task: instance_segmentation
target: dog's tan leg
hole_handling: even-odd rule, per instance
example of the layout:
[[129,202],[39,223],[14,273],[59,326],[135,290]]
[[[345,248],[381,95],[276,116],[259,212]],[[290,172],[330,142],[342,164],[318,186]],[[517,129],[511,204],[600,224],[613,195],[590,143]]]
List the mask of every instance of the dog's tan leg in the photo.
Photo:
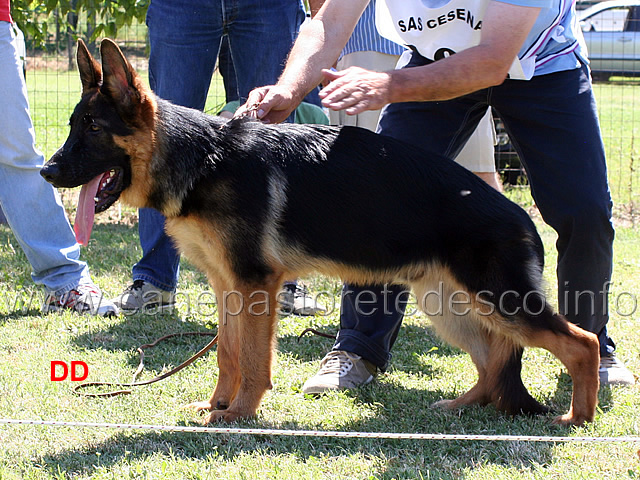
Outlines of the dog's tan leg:
[[491,336],[489,332],[482,328],[479,323],[475,322],[471,315],[463,316],[431,317],[436,331],[447,342],[469,353],[478,371],[478,382],[468,392],[455,399],[446,399],[436,402],[431,406],[437,408],[456,409],[467,405],[478,404],[483,406],[491,402],[491,394],[493,387],[489,382],[490,377],[488,373],[491,351]]
[[214,392],[210,400],[192,403],[187,407],[199,410],[215,410],[228,408],[235,396],[240,386],[241,379],[239,362],[240,346],[241,341],[239,328],[239,321],[229,313],[239,312],[242,307],[242,300],[239,294],[233,290],[221,288],[211,282],[216,294],[218,305],[218,315],[219,319],[218,332],[217,355],[219,375]]
[[599,366],[599,342],[595,335],[572,324],[559,315],[556,315],[568,326],[568,333],[558,333],[547,330],[534,332],[529,338],[532,346],[541,347],[551,352],[566,366],[573,382],[573,389],[571,407],[568,413],[555,418],[553,423],[565,425],[579,425],[594,419],[597,402],[597,394],[599,386],[598,370]]
[[540,414],[548,412],[548,407],[541,404],[531,396],[524,384],[521,375],[523,347],[515,340],[497,333],[492,334],[490,361],[487,366],[489,391],[491,396],[491,401],[499,411],[512,415],[525,414]]
[[484,406],[492,402],[498,410],[513,415],[524,413],[546,413],[548,409],[535,400],[528,392],[521,379],[521,358],[523,349],[511,339],[494,333],[487,333],[485,338],[488,355],[483,358],[484,363],[480,363],[476,355],[470,352],[478,371],[479,376],[477,384],[466,393],[454,400],[447,400],[439,402],[434,405],[452,409],[468,405],[477,404]]
[[240,386],[241,376],[239,363],[240,347],[242,340],[237,317],[229,314],[242,310],[242,298],[237,294],[228,290],[223,290],[215,293],[218,300],[219,318],[219,328],[218,332],[219,338],[217,352],[219,375],[215,390],[210,401],[212,409],[226,409],[232,402]]
[[214,410],[205,419],[206,423],[222,420],[229,421],[254,416],[266,391],[271,388],[271,373],[275,343],[277,316],[277,303],[276,298],[279,288],[279,282],[275,282],[262,290],[246,286],[238,287],[235,293],[239,294],[243,301],[240,309],[227,312],[227,329],[231,323],[236,340],[237,350],[231,352],[235,357],[240,375],[239,384],[232,382],[217,385],[212,401],[226,400],[226,394],[234,390],[227,410]]
[[488,317],[476,314],[476,308],[462,314],[453,315],[451,311],[446,311],[443,315],[431,317],[437,333],[449,343],[469,353],[478,371],[478,380],[475,386],[467,392],[454,400],[444,400],[434,403],[435,407],[454,409],[473,404],[486,405],[493,402],[498,410],[511,414],[528,413],[543,413],[548,410],[535,400],[528,392],[521,379],[521,363],[522,347],[514,340],[492,331],[489,324],[484,323]]
[[[437,408],[456,409],[466,405],[478,404],[485,405],[491,402],[492,385],[488,384],[489,378],[488,372],[491,350],[491,335],[474,317],[472,313],[453,314],[456,312],[448,311],[446,306],[435,304],[428,305],[424,303],[423,309],[428,314],[434,312],[441,312],[437,315],[429,315],[436,333],[445,341],[469,353],[478,371],[478,382],[468,392],[455,399],[446,399],[436,402],[431,406]],[[426,289],[418,291],[415,287],[419,299],[424,297]],[[450,295],[449,290],[445,288],[445,294]]]
[[[446,399],[436,402],[431,406],[439,408],[456,409],[465,406],[477,404],[483,406],[493,402],[496,394],[497,384],[496,369],[501,370],[506,361],[505,351],[496,335],[481,327],[479,323],[473,319],[472,315],[448,320],[450,328],[446,332],[449,342],[469,353],[478,371],[478,379],[476,384],[467,392],[455,399]],[[461,323],[457,327],[451,328],[451,321]]]

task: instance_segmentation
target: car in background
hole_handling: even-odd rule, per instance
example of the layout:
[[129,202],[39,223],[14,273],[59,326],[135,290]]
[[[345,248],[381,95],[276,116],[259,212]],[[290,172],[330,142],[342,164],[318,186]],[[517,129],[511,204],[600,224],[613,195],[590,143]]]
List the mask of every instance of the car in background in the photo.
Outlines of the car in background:
[[587,45],[592,75],[595,80],[608,80],[612,75],[631,76],[640,75],[640,0],[614,0],[601,2],[583,10],[577,12],[583,34]]

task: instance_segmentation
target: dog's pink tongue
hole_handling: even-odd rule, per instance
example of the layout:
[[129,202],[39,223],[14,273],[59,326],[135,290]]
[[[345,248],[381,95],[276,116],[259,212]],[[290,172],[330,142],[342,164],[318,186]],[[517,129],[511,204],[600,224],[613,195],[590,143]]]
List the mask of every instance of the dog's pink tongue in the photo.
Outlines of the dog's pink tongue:
[[88,183],[82,186],[79,197],[74,225],[74,230],[77,242],[81,245],[87,246],[91,234],[95,213],[95,197],[103,175],[101,174],[96,177]]

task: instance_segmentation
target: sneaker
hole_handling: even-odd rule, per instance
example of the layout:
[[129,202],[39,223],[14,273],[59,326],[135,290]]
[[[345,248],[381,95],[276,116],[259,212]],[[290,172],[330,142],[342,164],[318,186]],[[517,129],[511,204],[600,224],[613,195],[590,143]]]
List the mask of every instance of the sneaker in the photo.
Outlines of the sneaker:
[[102,293],[98,287],[92,284],[84,284],[62,295],[48,294],[43,305],[43,313],[49,313],[67,309],[82,313],[90,313],[94,315],[109,316],[113,316],[118,315],[119,311],[117,306],[109,300],[105,299]]
[[163,313],[171,311],[175,306],[175,297],[174,292],[162,290],[143,280],[135,280],[132,285],[128,286],[121,295],[111,301],[120,309],[128,313],[134,313],[140,311],[147,311],[154,310],[154,313]]
[[310,295],[307,290],[297,285],[286,285],[280,293],[278,297],[280,305],[280,314],[285,315],[292,314],[302,316],[310,316],[325,312],[326,308]]
[[613,355],[600,357],[599,377],[601,385],[634,385],[636,380],[635,377],[629,369],[618,359]]
[[302,391],[306,394],[319,394],[334,390],[345,389],[350,389],[367,384],[373,380],[376,369],[374,365],[356,354],[344,351],[330,351],[321,362],[319,371],[315,376],[307,380],[304,385]]

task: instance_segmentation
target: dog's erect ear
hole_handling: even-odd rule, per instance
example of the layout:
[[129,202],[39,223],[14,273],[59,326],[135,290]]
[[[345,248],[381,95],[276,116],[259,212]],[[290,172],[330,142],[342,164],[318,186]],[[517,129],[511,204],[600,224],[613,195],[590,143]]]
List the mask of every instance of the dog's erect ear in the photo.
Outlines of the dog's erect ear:
[[99,87],[102,80],[102,71],[99,63],[92,57],[85,44],[81,39],[78,39],[77,52],[77,62],[82,84],[82,94],[83,96],[91,90]]
[[133,106],[135,100],[139,101],[140,95],[138,88],[137,75],[133,68],[126,59],[117,45],[112,40],[104,39],[101,44],[100,48],[102,60],[103,76],[103,84],[101,88],[102,93],[111,97],[120,105],[125,107],[129,107]]

